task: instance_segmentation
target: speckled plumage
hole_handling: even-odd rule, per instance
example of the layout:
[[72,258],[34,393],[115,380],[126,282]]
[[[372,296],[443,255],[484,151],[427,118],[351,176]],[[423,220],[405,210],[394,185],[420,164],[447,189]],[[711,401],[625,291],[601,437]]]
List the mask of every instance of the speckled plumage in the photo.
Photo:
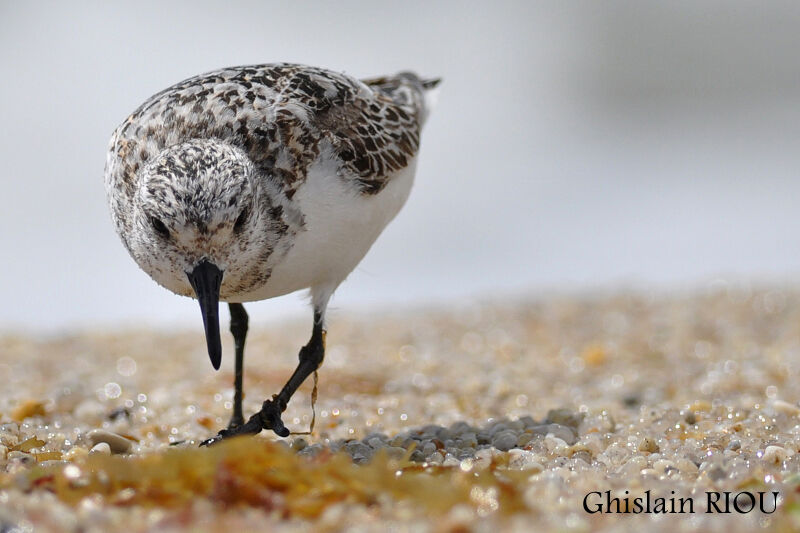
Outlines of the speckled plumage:
[[[427,114],[424,92],[436,82],[424,81],[409,73],[363,81],[325,69],[289,64],[274,64],[227,68],[192,77],[162,91],[148,99],[118,127],[111,138],[106,167],[106,187],[115,225],[126,247],[144,270],[174,292],[191,296],[191,289],[182,279],[170,284],[162,281],[165,265],[137,241],[147,229],[147,220],[136,220],[137,195],[151,201],[155,211],[183,226],[193,217],[201,222],[213,213],[210,204],[198,211],[198,202],[222,202],[222,197],[251,194],[256,180],[270,193],[260,196],[258,210],[271,213],[269,229],[253,237],[260,241],[259,268],[249,264],[247,273],[233,283],[231,271],[223,284],[223,299],[233,300],[267,282],[275,262],[292,246],[286,237],[304,229],[306,215],[299,204],[291,200],[307,181],[310,168],[329,158],[331,177],[366,198],[380,193],[393,178],[413,164],[419,145],[420,131]],[[188,175],[197,189],[192,191],[186,177],[169,170],[186,155],[175,149],[193,144],[201,159]],[[235,167],[250,174],[248,180],[208,179],[208,174]],[[192,201],[182,203],[171,191],[179,180]],[[164,246],[156,246],[160,254],[171,253]],[[229,149],[229,159],[218,155]]]
[[109,170],[115,183],[130,187],[134,186],[138,169],[165,148],[193,138],[214,138],[228,142],[243,149],[255,165],[268,172],[279,182],[289,197],[303,181],[308,165],[320,154],[320,143],[328,141],[348,171],[344,178],[354,179],[358,189],[368,193],[379,192],[392,172],[405,167],[418,150],[420,130],[425,114],[423,94],[423,82],[416,75],[408,73],[361,82],[349,76],[323,69],[290,64],[227,68],[190,78],[154,95],[129,116],[114,133],[109,152]]

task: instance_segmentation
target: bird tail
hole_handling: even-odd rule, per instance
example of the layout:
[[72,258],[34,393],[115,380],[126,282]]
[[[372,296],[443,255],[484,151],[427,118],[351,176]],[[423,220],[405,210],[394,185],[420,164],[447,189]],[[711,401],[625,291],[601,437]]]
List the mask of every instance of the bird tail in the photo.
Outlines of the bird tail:
[[442,80],[441,78],[434,78],[430,79],[421,80],[421,84],[424,91],[423,96],[424,100],[425,116],[427,118],[436,106],[438,102],[441,89],[439,86]]
[[389,96],[397,103],[403,105],[412,105],[420,115],[423,124],[435,106],[438,98],[440,78],[421,79],[416,73],[406,71],[390,76],[361,80],[367,85]]

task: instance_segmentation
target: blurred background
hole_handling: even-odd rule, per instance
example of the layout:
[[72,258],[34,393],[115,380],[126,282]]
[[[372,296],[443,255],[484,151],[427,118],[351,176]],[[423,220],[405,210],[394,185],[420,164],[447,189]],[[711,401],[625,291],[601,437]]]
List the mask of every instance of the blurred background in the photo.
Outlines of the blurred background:
[[[474,297],[508,298],[557,291],[613,290],[624,287],[669,290],[705,287],[711,283],[793,283],[800,279],[800,7],[796,2],[707,1],[668,2],[422,2],[272,2],[0,3],[0,162],[1,330],[61,331],[76,327],[199,324],[196,303],[159,288],[132,262],[112,229],[103,188],[105,154],[111,131],[143,100],[166,86],[198,73],[229,65],[287,61],[323,66],[364,77],[408,69],[445,79],[438,105],[425,129],[416,183],[408,204],[335,296],[332,309],[352,310],[462,301]],[[309,314],[301,294],[248,306],[254,320]]]

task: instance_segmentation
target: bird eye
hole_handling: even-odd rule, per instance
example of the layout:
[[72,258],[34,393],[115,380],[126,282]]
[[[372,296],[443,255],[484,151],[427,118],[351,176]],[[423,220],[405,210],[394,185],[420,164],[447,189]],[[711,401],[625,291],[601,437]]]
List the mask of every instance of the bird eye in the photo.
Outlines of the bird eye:
[[244,208],[237,218],[234,224],[234,231],[241,231],[244,225],[247,220],[249,213],[248,208]]
[[168,238],[170,234],[168,229],[164,223],[159,219],[155,217],[151,217],[150,222],[157,234],[164,238]]

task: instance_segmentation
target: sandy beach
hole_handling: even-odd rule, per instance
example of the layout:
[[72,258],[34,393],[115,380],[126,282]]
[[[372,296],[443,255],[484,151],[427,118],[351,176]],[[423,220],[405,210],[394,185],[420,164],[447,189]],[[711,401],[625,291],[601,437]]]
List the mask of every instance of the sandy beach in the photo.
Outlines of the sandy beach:
[[[791,530],[800,526],[799,478],[800,454],[800,293],[782,289],[740,290],[722,284],[680,295],[626,293],[542,297],[514,302],[472,302],[434,308],[360,314],[335,313],[329,318],[328,353],[320,372],[314,433],[281,439],[266,433],[201,450],[196,445],[227,423],[232,399],[232,341],[225,337],[222,371],[211,370],[201,331],[89,331],[45,338],[5,334],[0,341],[0,475],[0,530],[13,531],[299,530],[406,531],[612,531],[634,529],[685,531]],[[282,386],[308,334],[306,323],[252,324],[245,364],[245,412],[249,415]],[[299,390],[283,418],[293,432],[307,432],[312,417],[310,381]]]

